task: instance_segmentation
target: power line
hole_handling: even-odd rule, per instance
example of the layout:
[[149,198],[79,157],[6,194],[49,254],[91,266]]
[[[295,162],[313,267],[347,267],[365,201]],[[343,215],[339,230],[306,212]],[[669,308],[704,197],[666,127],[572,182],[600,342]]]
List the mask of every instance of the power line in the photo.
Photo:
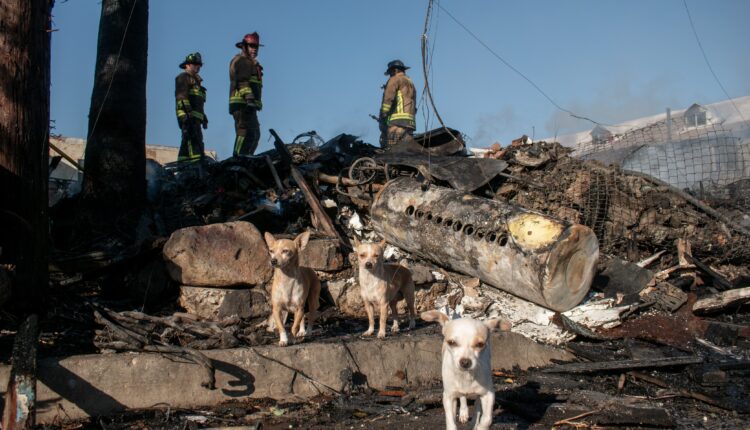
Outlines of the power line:
[[440,4],[440,2],[437,2],[437,7],[444,12],[473,38],[494,56],[510,69],[527,81],[533,87],[555,107],[559,110],[566,113],[575,118],[585,120],[598,125],[607,126],[612,126],[612,125],[600,123],[592,119],[575,113],[562,107],[545,92],[534,82],[502,57],[483,41],[473,32]]
[[747,122],[742,113],[735,103],[732,97],[728,93],[718,77],[710,63],[710,62],[704,49],[694,24],[690,11],[687,4],[686,0],[683,0],[683,4],[692,30],[699,48],[707,66],[714,78],[726,97],[730,100],[733,106],[740,116],[742,118],[743,122]]

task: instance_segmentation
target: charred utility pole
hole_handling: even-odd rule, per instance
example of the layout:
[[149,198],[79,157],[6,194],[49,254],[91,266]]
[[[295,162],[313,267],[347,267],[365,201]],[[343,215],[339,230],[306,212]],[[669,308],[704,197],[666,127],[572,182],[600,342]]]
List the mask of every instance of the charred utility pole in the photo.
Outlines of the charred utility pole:
[[92,216],[108,223],[112,222],[114,217],[120,218],[135,214],[133,210],[142,207],[146,194],[145,169],[146,98],[148,23],[148,0],[103,0],[98,39],[95,77],[89,114],[88,136],[85,154],[85,170],[82,193],[84,206]]
[[[11,275],[0,274],[7,282],[0,283],[0,287],[10,285],[12,292],[11,298],[14,311],[27,315],[17,332],[13,347],[11,372],[5,392],[2,426],[6,430],[29,429],[35,425],[36,375],[36,347],[38,339],[37,313],[43,310],[48,282],[47,244],[48,239],[47,196],[50,87],[50,23],[53,0],[4,0],[0,9],[0,90],[0,221],[2,228],[0,239],[0,271],[10,267]],[[0,290],[0,299],[7,296]]]
[[48,236],[47,195],[50,86],[50,19],[53,0],[4,0],[0,9],[0,87],[0,223],[2,230],[0,237],[0,264],[9,264],[12,270],[13,309],[22,313],[36,311],[41,308],[47,287],[47,240]]

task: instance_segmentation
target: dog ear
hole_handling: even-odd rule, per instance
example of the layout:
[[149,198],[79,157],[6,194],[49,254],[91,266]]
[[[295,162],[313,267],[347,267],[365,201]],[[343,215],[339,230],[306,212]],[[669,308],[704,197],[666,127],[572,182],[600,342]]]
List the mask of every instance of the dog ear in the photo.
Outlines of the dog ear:
[[294,240],[294,241],[298,248],[300,250],[304,249],[309,241],[310,233],[309,231],[305,231],[305,232],[297,236]]
[[378,244],[381,249],[384,249],[386,245],[386,240],[384,239],[382,239]]
[[355,235],[353,239],[353,245],[354,243],[355,251],[361,244],[361,243]]
[[437,310],[433,310],[429,311],[422,312],[420,316],[424,321],[433,322],[438,322],[443,327],[449,319],[447,315]]
[[264,233],[264,238],[268,248],[272,248],[274,244],[276,241],[274,237],[271,233],[267,232]]
[[485,326],[491,331],[499,327],[501,331],[509,331],[512,326],[507,320],[496,318],[484,321]]

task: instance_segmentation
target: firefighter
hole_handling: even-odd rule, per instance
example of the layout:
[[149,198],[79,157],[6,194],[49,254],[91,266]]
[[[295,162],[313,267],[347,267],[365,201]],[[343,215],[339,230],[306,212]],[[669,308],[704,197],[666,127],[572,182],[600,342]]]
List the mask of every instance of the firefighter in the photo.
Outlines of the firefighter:
[[385,86],[380,110],[379,119],[381,134],[381,147],[389,149],[401,143],[409,143],[414,142],[413,135],[416,125],[415,119],[416,105],[416,90],[412,80],[404,73],[409,67],[405,66],[401,60],[394,60],[388,63],[385,75],[390,76]]
[[258,145],[260,137],[260,127],[256,113],[262,109],[262,86],[263,68],[257,60],[258,50],[260,46],[258,32],[246,34],[240,42],[236,43],[236,47],[241,49],[241,53],[237,54],[231,61],[229,66],[230,84],[229,113],[234,117],[236,137],[233,151],[233,155],[253,155]]
[[204,106],[206,98],[206,88],[202,86],[202,79],[199,74],[202,64],[201,54],[197,52],[187,55],[184,61],[178,66],[185,70],[175,78],[175,95],[177,120],[182,133],[182,138],[177,161],[190,163],[202,160],[204,156],[204,145],[201,125],[205,130],[208,126],[208,120],[204,110]]

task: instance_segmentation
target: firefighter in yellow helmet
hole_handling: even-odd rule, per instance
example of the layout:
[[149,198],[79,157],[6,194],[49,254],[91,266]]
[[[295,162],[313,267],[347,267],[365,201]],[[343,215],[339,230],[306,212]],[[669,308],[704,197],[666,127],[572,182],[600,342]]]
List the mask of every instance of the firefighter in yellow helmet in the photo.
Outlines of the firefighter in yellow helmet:
[[260,46],[258,32],[246,34],[240,42],[236,43],[236,47],[241,49],[241,53],[237,54],[231,61],[229,66],[230,86],[229,113],[234,117],[236,136],[232,155],[253,155],[258,145],[260,137],[260,126],[258,121],[257,112],[262,109],[262,87],[263,69],[257,59],[258,50]]
[[413,134],[416,127],[415,115],[416,111],[416,90],[412,81],[405,73],[408,68],[401,60],[395,60],[388,63],[385,75],[390,76],[385,86],[380,110],[379,119],[381,134],[381,148],[391,148],[401,143],[413,142]]
[[182,138],[177,161],[184,162],[193,162],[201,160],[204,155],[204,145],[201,125],[205,130],[208,126],[208,120],[204,110],[204,106],[206,98],[206,88],[202,86],[202,79],[199,74],[202,63],[201,53],[196,52],[188,55],[179,67],[185,70],[175,78],[175,89],[176,111],[178,123],[182,132]]

